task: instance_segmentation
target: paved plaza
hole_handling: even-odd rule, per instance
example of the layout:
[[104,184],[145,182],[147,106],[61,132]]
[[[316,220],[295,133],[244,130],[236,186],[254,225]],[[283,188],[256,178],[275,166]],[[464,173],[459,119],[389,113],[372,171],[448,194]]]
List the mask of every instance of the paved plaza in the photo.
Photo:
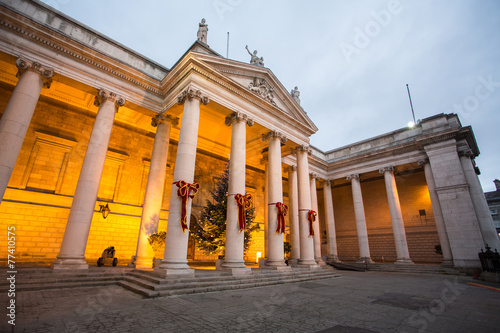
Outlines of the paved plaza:
[[[465,276],[427,275],[376,272],[358,272],[342,271],[342,277],[248,289],[150,299],[145,299],[118,286],[18,292],[16,296],[16,332],[343,332],[498,332],[500,328],[500,292],[496,291],[500,285],[484,283]],[[12,327],[3,316],[0,332],[10,332]],[[477,283],[494,287],[489,289],[469,284]],[[5,304],[6,295],[2,295],[2,304]]]

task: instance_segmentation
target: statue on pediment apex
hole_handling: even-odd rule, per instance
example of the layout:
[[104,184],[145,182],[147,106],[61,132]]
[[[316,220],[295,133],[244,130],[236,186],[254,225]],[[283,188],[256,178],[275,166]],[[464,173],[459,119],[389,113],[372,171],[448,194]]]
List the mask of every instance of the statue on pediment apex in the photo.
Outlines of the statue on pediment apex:
[[259,66],[264,66],[264,61],[263,57],[260,57],[260,59],[257,55],[258,51],[256,50],[255,49],[253,53],[251,53],[248,47],[248,45],[244,46],[251,57],[250,64],[253,64]]
[[206,24],[206,20],[203,18],[199,24],[199,29],[197,33],[197,40],[203,43],[207,44],[207,39],[208,25]]
[[294,100],[300,105],[300,100],[299,95],[300,97],[300,91],[299,91],[297,86],[294,86],[296,87],[292,90],[291,91],[291,95]]

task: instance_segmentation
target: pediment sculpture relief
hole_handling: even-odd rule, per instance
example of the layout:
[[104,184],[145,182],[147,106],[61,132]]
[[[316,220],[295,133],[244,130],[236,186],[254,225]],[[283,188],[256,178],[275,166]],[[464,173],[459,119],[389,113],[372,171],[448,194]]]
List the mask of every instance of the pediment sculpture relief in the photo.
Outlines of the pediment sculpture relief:
[[265,79],[255,77],[252,82],[249,83],[248,88],[255,93],[260,96],[267,101],[276,106],[277,105],[275,101],[274,100],[274,89],[267,83]]

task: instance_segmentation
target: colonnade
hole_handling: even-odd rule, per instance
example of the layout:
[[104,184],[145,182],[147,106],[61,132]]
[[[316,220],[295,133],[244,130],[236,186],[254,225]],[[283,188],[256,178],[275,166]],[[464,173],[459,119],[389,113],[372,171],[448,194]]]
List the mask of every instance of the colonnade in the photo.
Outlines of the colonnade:
[[[189,218],[191,214],[191,201],[198,189],[194,176],[200,112],[200,106],[209,103],[208,95],[189,85],[178,97],[178,104],[183,105],[183,113],[172,185],[164,259],[156,270],[159,275],[182,274],[195,274],[189,268],[186,257],[189,233]],[[125,102],[124,98],[110,91],[100,89],[95,99],[95,105],[99,107],[81,170],[59,255],[53,265],[54,269],[84,269],[88,267],[84,255],[115,114]],[[293,150],[297,165],[288,167],[290,203],[289,215],[292,249],[290,260],[293,265],[315,268],[324,263],[322,259],[316,184],[320,177],[309,173],[308,146],[300,145]],[[20,57],[16,62],[19,80],[0,122],[0,200],[4,194],[18,156],[42,89],[49,86],[54,70]],[[246,128],[254,123],[246,114],[236,111],[226,118],[226,125],[232,126],[227,217],[226,256],[220,268],[239,274],[250,272],[244,262],[244,234],[238,222],[238,209],[237,196],[245,195]],[[137,268],[151,267],[152,252],[147,241],[148,234],[157,229],[161,206],[171,126],[178,123],[178,118],[162,113],[152,118],[152,125],[157,127],[144,201],[136,253],[131,264]],[[266,171],[266,268],[281,270],[289,269],[284,260],[282,208],[283,204],[281,143],[287,142],[286,135],[271,129],[262,139],[268,143]],[[397,255],[396,263],[413,264],[409,252],[393,166],[387,166],[379,170],[384,179]],[[472,164],[470,152],[459,155],[465,181],[470,190],[471,199],[483,238],[496,245],[498,238],[490,226],[483,194]],[[452,265],[453,253],[434,177],[435,170],[430,167],[429,160],[420,160],[420,164],[424,170],[443,254],[443,264]],[[351,183],[360,262],[372,262],[369,243],[359,174],[353,173],[346,177]],[[332,194],[332,180],[321,181],[324,192],[325,222],[327,237],[327,257],[329,261],[338,261]],[[429,149],[431,160],[436,158]]]

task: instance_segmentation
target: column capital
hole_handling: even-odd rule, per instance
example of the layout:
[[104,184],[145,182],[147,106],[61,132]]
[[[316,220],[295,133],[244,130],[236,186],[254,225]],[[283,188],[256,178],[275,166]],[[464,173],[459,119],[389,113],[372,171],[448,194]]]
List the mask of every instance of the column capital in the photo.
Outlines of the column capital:
[[245,115],[244,113],[237,111],[235,111],[229,116],[225,118],[225,125],[230,126],[235,122],[247,122],[245,123],[249,126],[252,126],[254,123],[253,119],[249,118],[246,113]]
[[54,73],[53,68],[46,67],[37,62],[31,61],[23,57],[19,57],[16,61],[16,66],[18,70],[16,77],[20,77],[25,71],[32,71],[40,75],[44,81],[43,85],[47,88],[51,88],[50,87]]
[[358,174],[353,174],[349,175],[345,178],[349,181],[353,179],[360,180],[360,175]]
[[262,135],[262,139],[264,142],[270,139],[270,138],[279,139],[284,143],[288,141],[287,140],[286,136],[282,133],[275,130],[271,130],[271,131],[267,133]]
[[291,166],[286,166],[284,169],[284,171],[288,173],[293,172],[295,172],[297,169],[298,168],[294,165],[289,165]]
[[424,166],[424,165],[429,163],[429,159],[427,158],[422,159],[418,160],[418,165],[420,166]]
[[169,122],[174,126],[178,125],[179,121],[179,118],[177,117],[173,117],[172,115],[166,114],[162,112],[152,117],[151,126],[156,127],[161,123],[164,122]]
[[101,105],[103,101],[108,100],[114,103],[116,107],[116,111],[117,111],[119,107],[124,105],[126,100],[122,97],[112,92],[102,89],[100,89],[98,93],[95,97],[94,104],[95,106],[99,106]]
[[180,106],[181,105],[187,100],[185,99],[195,99],[193,98],[199,99],[201,103],[205,105],[209,103],[209,97],[203,94],[204,93],[200,90],[196,90],[189,86],[183,91],[181,93],[178,97],[177,102]]
[[387,166],[379,169],[379,173],[384,174],[386,173],[384,172],[392,172],[390,173],[394,172],[394,167],[392,166]]
[[319,180],[320,178],[318,174],[314,173],[309,173],[309,175],[310,179]]
[[458,151],[459,157],[466,157],[470,159],[471,159],[475,156],[474,155],[471,149],[467,149],[463,150],[460,150]]
[[334,180],[325,179],[327,180],[324,180],[320,181],[320,185],[324,186],[322,187],[328,186],[332,186],[334,182],[332,181]]
[[312,155],[312,151],[309,147],[309,145],[299,145],[297,146],[291,150],[293,154],[294,153],[295,154],[300,151],[302,152],[306,152],[308,155]]

